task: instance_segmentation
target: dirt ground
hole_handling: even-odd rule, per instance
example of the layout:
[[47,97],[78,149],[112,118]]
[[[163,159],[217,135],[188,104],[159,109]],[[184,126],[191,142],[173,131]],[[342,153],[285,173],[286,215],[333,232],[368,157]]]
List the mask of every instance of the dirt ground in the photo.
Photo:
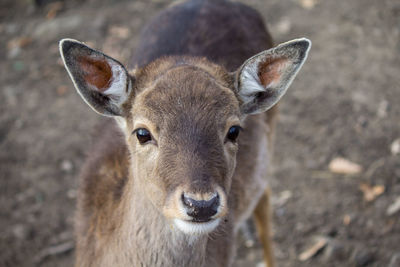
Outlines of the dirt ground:
[[[271,181],[274,197],[273,228],[276,259],[279,266],[400,266],[400,213],[396,207],[400,197],[400,2],[396,0],[337,0],[251,0],[246,2],[260,11],[277,43],[304,36],[314,41],[309,59],[281,103],[280,120],[276,138],[275,174]],[[71,266],[73,262],[73,219],[78,173],[90,144],[92,127],[101,119],[78,96],[61,63],[58,51],[58,40],[68,37],[84,41],[126,63],[138,42],[137,34],[148,19],[171,1],[77,0],[46,4],[47,0],[2,0],[0,4],[0,99],[0,266]],[[251,248],[248,236],[243,235],[235,266],[261,266],[261,250],[257,242]],[[329,167],[330,162],[340,156],[362,166],[353,175],[335,173]]]

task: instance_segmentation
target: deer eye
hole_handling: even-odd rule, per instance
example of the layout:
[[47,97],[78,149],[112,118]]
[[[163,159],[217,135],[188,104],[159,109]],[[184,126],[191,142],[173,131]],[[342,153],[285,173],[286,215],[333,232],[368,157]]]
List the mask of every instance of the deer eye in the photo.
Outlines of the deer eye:
[[241,128],[240,126],[232,126],[228,131],[227,135],[226,137],[228,141],[235,142],[239,135]]
[[138,128],[140,129],[135,130],[136,136],[140,144],[144,144],[152,140],[152,137],[150,133],[147,129],[143,128]]

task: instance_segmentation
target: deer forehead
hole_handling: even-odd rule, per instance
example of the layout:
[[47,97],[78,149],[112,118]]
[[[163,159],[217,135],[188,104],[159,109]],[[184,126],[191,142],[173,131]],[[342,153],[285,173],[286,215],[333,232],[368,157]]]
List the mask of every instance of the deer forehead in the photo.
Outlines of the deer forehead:
[[132,108],[131,113],[134,121],[137,120],[151,123],[153,129],[160,130],[168,128],[168,126],[193,127],[201,129],[212,128],[225,128],[227,124],[234,123],[239,120],[240,113],[239,102],[234,93],[231,89],[225,86],[226,82],[214,77],[213,75],[201,69],[194,66],[180,66],[167,71],[162,75],[157,77],[156,81],[143,90],[135,99]]

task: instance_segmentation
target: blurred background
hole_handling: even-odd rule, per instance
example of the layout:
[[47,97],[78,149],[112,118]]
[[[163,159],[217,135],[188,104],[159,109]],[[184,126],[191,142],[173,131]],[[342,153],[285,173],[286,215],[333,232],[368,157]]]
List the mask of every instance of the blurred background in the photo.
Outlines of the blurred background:
[[[400,266],[400,4],[399,0],[267,0],[243,0],[263,15],[276,44],[298,37],[309,37],[313,43],[309,58],[287,94],[281,102],[280,122],[277,129],[274,164],[275,170],[271,183],[273,191],[273,237],[278,266]],[[68,37],[81,40],[126,64],[134,51],[140,30],[149,19],[173,1],[119,0],[54,1],[48,0],[0,0],[0,207],[0,266],[72,266],[74,253],[73,220],[76,198],[77,176],[91,142],[92,127],[101,119],[78,96],[62,64],[58,51],[58,40]],[[235,266],[261,266],[261,252],[259,242],[251,242],[251,233],[240,236],[240,245]]]

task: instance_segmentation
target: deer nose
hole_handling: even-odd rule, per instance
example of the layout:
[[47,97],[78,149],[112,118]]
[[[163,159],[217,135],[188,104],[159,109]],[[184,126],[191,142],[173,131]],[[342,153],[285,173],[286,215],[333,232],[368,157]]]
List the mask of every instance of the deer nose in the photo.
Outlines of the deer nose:
[[216,214],[218,210],[220,204],[219,195],[215,193],[211,198],[207,200],[201,199],[195,199],[190,197],[183,193],[182,198],[183,205],[187,214],[188,215],[193,218],[193,221],[198,222],[206,222],[210,220],[212,216]]

